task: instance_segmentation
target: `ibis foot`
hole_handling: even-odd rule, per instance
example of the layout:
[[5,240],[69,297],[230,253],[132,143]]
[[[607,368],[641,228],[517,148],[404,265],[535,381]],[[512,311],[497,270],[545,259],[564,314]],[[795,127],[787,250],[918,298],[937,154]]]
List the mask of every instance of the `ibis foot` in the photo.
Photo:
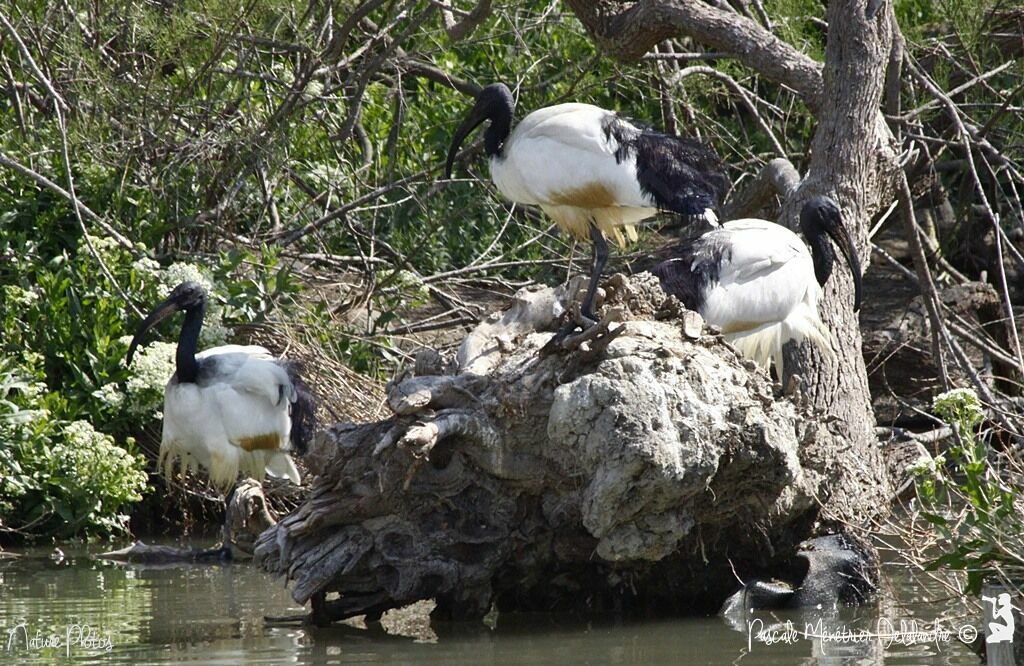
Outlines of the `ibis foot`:
[[588,357],[602,353],[611,341],[623,332],[624,327],[620,326],[612,329],[611,324],[621,322],[622,314],[618,309],[613,309],[606,313],[605,318],[598,320],[587,316],[574,307],[571,316],[567,317],[567,321],[540,350],[540,355],[544,356],[552,353],[580,351]]

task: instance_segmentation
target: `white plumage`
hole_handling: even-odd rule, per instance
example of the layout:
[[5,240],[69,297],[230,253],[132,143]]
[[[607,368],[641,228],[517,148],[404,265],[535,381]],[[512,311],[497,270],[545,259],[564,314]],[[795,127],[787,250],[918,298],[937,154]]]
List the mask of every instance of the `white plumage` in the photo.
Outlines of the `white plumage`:
[[666,292],[677,296],[687,307],[698,311],[708,323],[721,329],[724,338],[736,347],[741,354],[767,369],[773,361],[779,379],[783,377],[783,347],[786,342],[809,340],[830,356],[834,356],[835,339],[819,317],[818,305],[823,296],[822,287],[831,273],[834,255],[825,235],[831,236],[846,257],[854,275],[855,309],[859,308],[860,280],[859,262],[834,201],[818,196],[807,203],[801,213],[801,227],[813,250],[813,255],[798,236],[785,227],[761,219],[744,219],[731,221],[674,250],[675,257],[653,268]]
[[185,473],[205,468],[213,485],[225,491],[233,485],[239,472],[262,481],[266,472],[300,483],[299,474],[289,454],[293,450],[303,451],[313,423],[313,404],[293,366],[284,360],[274,358],[264,347],[227,345],[195,353],[205,307],[205,293],[197,283],[183,283],[141,323],[128,351],[129,365],[139,341],[149,328],[179,309],[186,312],[176,353],[176,371],[165,386],[163,425],[158,467],[167,476],[172,475],[176,462]]
[[592,306],[598,280],[608,253],[605,237],[611,237],[620,247],[637,238],[634,225],[662,210],[717,223],[714,211],[727,185],[717,156],[700,142],[665,134],[636,124],[612,112],[589,104],[565,103],[539,109],[527,115],[515,128],[511,128],[514,105],[510,91],[502,84],[494,84],[482,89],[472,110],[454,134],[446,164],[446,174],[449,178],[459,146],[474,128],[485,121],[491,121],[485,133],[485,148],[489,157],[492,180],[504,196],[518,203],[540,206],[558,226],[579,240],[591,240],[594,244],[591,279],[581,313],[593,321]]
[[659,209],[653,197],[642,192],[637,177],[636,153],[625,154],[619,162],[614,156],[619,144],[605,135],[602,126],[614,120],[614,114],[590,104],[566,103],[540,109],[529,114],[514,128],[503,147],[503,156],[490,159],[491,176],[498,190],[512,201],[540,206],[559,226],[581,241],[589,238],[591,221],[604,235],[613,237],[617,244],[624,246],[627,240],[636,241],[634,225],[656,214]]
[[163,429],[158,465],[169,477],[177,460],[185,471],[195,471],[196,465],[206,468],[213,486],[224,489],[231,486],[240,473],[262,480],[265,472],[300,483],[299,474],[289,454],[287,445],[291,432],[290,408],[296,399],[296,392],[286,372],[266,349],[258,346],[240,346],[230,345],[210,349],[195,355],[198,362],[213,361],[217,367],[217,375],[202,383],[179,383],[173,377],[165,389]]

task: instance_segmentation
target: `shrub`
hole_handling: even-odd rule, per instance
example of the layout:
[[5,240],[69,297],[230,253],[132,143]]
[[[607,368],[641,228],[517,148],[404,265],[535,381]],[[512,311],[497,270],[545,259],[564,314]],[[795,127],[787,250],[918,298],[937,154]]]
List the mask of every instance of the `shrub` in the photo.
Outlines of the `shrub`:
[[918,495],[922,508],[922,517],[934,526],[940,537],[940,553],[927,564],[927,570],[948,569],[966,573],[968,591],[978,594],[985,579],[998,573],[1015,579],[1024,573],[1024,505],[1019,498],[1024,487],[1024,475],[1020,463],[1007,454],[994,452],[976,430],[984,416],[981,402],[973,390],[955,389],[938,395],[934,400],[934,409],[954,430],[956,444],[950,448],[948,464],[944,457],[937,457],[932,465],[920,464],[915,468]]
[[5,532],[28,536],[48,535],[65,537],[80,534],[111,534],[124,531],[127,526],[126,506],[140,499],[147,486],[144,457],[135,454],[132,439],[119,448],[111,436],[98,432],[86,420],[67,421],[56,417],[45,408],[28,408],[23,405],[33,402],[45,390],[42,385],[24,379],[12,361],[0,358],[0,526]]

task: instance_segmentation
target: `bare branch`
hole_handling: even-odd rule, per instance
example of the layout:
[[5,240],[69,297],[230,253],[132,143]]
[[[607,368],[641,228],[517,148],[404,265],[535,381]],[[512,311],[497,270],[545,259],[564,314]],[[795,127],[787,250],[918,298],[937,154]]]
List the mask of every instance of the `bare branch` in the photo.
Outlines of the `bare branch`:
[[914,215],[913,198],[905,174],[900,179],[898,193],[905,235],[910,245],[917,275],[917,280],[931,325],[932,354],[943,390],[950,389],[950,381],[943,349],[942,340],[948,340],[949,335],[940,312],[940,301],[929,270],[923,247],[917,232],[917,223]]
[[399,62],[396,66],[406,73],[422,77],[441,84],[467,95],[475,97],[482,88],[478,84],[454,76],[429,63],[409,58]]
[[451,42],[457,42],[467,37],[491,15],[491,0],[479,0],[473,10],[463,16],[462,20],[456,21],[454,13],[448,0],[435,0],[441,6],[444,26]]
[[705,66],[693,66],[680,70],[669,82],[669,86],[675,85],[688,76],[699,73],[718,79],[724,83],[743,101],[754,117],[758,125],[768,138],[779,157],[786,157],[786,152],[772,130],[770,126],[764,119],[751,98],[751,94],[729,75],[711,67]]
[[775,196],[786,199],[795,192],[800,182],[800,176],[791,162],[784,158],[776,158],[765,164],[754,180],[737,195],[732,197],[724,209],[724,219],[735,219],[753,215],[771,204]]
[[565,0],[567,4],[580,20],[601,49],[611,56],[625,62],[637,61],[660,42],[671,37],[686,35],[720,52],[726,53],[759,72],[768,79],[793,89],[814,110],[820,106],[823,87],[822,66],[747,17],[700,2],[671,2],[667,0],[642,0],[627,6],[616,0]]
[[974,187],[977,195],[980,199],[994,228],[996,240],[998,273],[1003,303],[1010,326],[1011,337],[1017,359],[1017,367],[1024,370],[1024,356],[1019,338],[1005,271],[1002,243],[1003,234],[1000,227],[999,218],[989,201],[980,179],[974,159],[971,141],[973,135],[968,129],[961,118],[961,112],[946,93],[942,92],[929,76],[913,63],[911,63],[911,73],[938,102],[947,110],[947,114],[955,125],[962,143]]
[[91,221],[95,223],[122,246],[137,255],[134,245],[99,216],[69,192],[44,176],[12,159],[4,152],[0,150],[0,166],[4,166],[32,180],[41,186],[54,192],[77,208]]
[[[1006,62],[1001,65],[970,80],[945,93],[949,98],[966,91],[978,84],[1001,73],[1017,62],[1012,60]],[[939,107],[943,102],[938,99],[933,99],[921,105],[900,117],[901,121],[908,121],[927,111]]]
[[0,11],[0,23],[17,46],[20,53],[40,83],[60,106],[64,110],[68,110],[69,107],[62,97],[53,87],[48,78],[38,66],[27,47],[17,32],[4,13]]

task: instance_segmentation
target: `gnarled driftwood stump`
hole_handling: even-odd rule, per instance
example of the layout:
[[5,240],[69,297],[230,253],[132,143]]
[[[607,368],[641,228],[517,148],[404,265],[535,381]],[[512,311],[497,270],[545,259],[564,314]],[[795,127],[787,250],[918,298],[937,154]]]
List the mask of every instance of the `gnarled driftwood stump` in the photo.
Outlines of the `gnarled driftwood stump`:
[[[769,378],[700,326],[699,318],[666,299],[652,276],[609,279],[605,324],[578,337],[554,337],[571,288],[523,290],[506,313],[478,326],[466,339],[453,363],[422,353],[414,372],[394,380],[388,390],[392,418],[369,424],[338,424],[322,435],[305,460],[316,477],[306,502],[259,537],[255,559],[267,570],[291,579],[296,602],[313,601],[313,619],[321,623],[365,613],[371,620],[390,608],[433,597],[442,617],[480,617],[490,609],[695,610],[715,609],[738,585],[734,572],[753,573],[785,554],[812,532],[824,506],[847,518],[868,507],[843,506],[842,489],[834,488],[833,452],[844,445],[843,424],[809,412],[790,397],[775,397]],[[883,470],[864,469],[867,482]]]

